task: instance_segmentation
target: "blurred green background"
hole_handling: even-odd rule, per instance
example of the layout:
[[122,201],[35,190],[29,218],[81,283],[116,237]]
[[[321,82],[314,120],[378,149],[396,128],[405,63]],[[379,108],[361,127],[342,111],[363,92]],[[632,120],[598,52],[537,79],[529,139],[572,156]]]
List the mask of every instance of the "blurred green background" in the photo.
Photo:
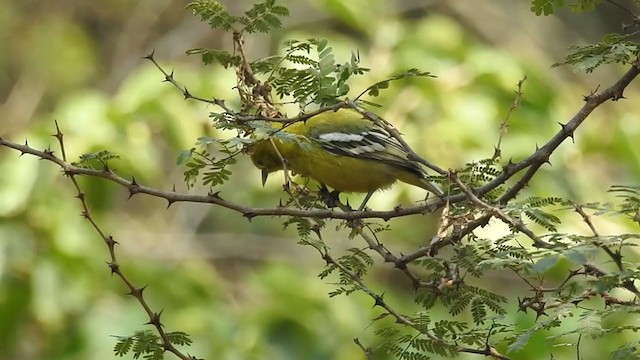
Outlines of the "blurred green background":
[[[557,122],[567,122],[582,104],[582,96],[599,85],[607,86],[625,71],[614,65],[587,75],[549,66],[562,58],[568,45],[597,40],[604,33],[618,30],[625,14],[619,9],[605,6],[593,14],[534,17],[526,1],[308,0],[283,2],[292,13],[278,33],[247,37],[247,48],[252,58],[278,53],[283,40],[326,37],[344,60],[357,48],[370,73],[350,85],[354,92],[412,66],[434,73],[438,78],[396,82],[375,101],[385,105],[378,113],[399,127],[415,150],[445,169],[492,155],[502,121],[512,103],[517,82],[527,75],[522,106],[513,116],[502,148],[504,158],[521,159],[559,130]],[[24,1],[0,1],[0,136],[38,148],[55,147],[54,118],[65,135],[66,150],[70,158],[106,148],[121,156],[113,164],[119,174],[155,188],[186,190],[175,160],[180,151],[191,147],[199,135],[223,136],[212,129],[208,115],[214,108],[185,100],[143,56],[155,49],[156,59],[195,95],[234,100],[234,72],[216,67],[203,67],[198,58],[184,55],[186,49],[203,46],[231,50],[231,37],[211,30],[186,11],[184,1],[166,0]],[[181,330],[193,335],[196,344],[186,352],[208,359],[361,359],[365,356],[350,340],[356,337],[375,349],[380,340],[373,335],[372,319],[381,313],[364,294],[329,299],[330,281],[317,279],[324,263],[313,249],[297,245],[295,231],[283,231],[280,218],[256,218],[250,222],[232,211],[205,205],[177,204],[166,210],[166,201],[139,195],[127,201],[128,191],[104,180],[80,178],[100,226],[117,239],[120,265],[137,285],[149,284],[145,297],[156,311],[164,309],[163,321],[168,331]],[[114,335],[129,335],[149,320],[119,280],[109,276],[107,247],[81,216],[73,187],[53,164],[0,147],[0,359],[113,359]],[[574,144],[563,144],[525,193],[564,196],[579,201],[611,201],[605,189],[614,184],[637,184],[640,174],[639,88],[636,81],[624,95],[633,100],[607,104],[598,109],[579,130]],[[222,197],[254,207],[275,206],[283,195],[279,176],[261,187],[259,173],[247,159],[240,159],[231,181],[218,188]],[[434,219],[417,216],[391,222],[392,231],[382,234],[382,241],[395,252],[408,252],[432,238]],[[409,313],[415,310],[410,283],[383,263],[367,279],[374,290],[385,293],[391,305]],[[520,354],[512,354],[517,359],[573,358],[576,349],[556,347],[539,335]],[[421,199],[421,190],[399,185],[375,195],[369,207],[383,209]],[[479,283],[515,297],[528,294],[510,274],[497,273]],[[627,338],[612,341],[592,341],[581,344],[585,359],[601,359]],[[628,231],[629,223],[606,217],[595,220],[602,233]],[[324,234],[336,253],[354,245],[343,232]],[[515,314],[517,302],[511,300],[509,317],[526,329],[535,319],[534,314]],[[231,13],[249,9],[252,1],[227,1]],[[562,231],[587,232],[575,216],[566,223]],[[499,234],[501,226],[482,229],[484,235]],[[197,187],[194,194],[208,191]]]

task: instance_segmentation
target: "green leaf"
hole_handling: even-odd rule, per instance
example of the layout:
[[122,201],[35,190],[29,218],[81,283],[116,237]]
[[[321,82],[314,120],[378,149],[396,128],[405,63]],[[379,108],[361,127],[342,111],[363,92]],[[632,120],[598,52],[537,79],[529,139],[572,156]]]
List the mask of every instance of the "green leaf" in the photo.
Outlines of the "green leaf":
[[602,318],[594,312],[589,312],[580,318],[578,324],[580,333],[588,336],[592,338],[596,338],[602,336],[605,331],[601,324]]
[[190,3],[185,7],[190,10],[204,22],[208,23],[213,28],[221,28],[226,31],[231,30],[233,25],[239,20],[227,12],[225,6],[218,1],[210,0],[199,0]]
[[564,251],[561,253],[574,263],[579,265],[583,265],[587,263],[587,258],[578,248],[574,248],[567,251]]
[[549,270],[559,262],[560,256],[557,254],[553,254],[544,257],[540,259],[534,264],[530,268],[531,272],[535,273],[540,274],[544,273]]
[[176,161],[176,165],[181,165],[190,159],[191,159],[193,152],[194,150],[195,152],[195,148],[191,148],[190,150],[185,150],[181,152],[180,153],[178,156]]

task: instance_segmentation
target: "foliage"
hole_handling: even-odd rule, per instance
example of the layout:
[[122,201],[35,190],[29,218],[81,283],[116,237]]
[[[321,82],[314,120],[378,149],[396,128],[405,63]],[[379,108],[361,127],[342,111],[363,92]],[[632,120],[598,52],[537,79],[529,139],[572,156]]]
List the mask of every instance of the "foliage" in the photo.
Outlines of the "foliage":
[[[138,359],[159,360],[164,358],[164,346],[159,337],[150,330],[136,331],[132,336],[117,336],[118,340],[114,347],[114,354],[120,357],[123,357],[131,352],[134,359]],[[170,343],[181,346],[188,346],[193,342],[185,332],[171,332],[165,334]]]
[[119,156],[107,150],[103,150],[98,152],[84,154],[80,156],[79,161],[72,164],[82,167],[95,169],[99,168],[101,169],[108,168],[109,161],[120,158]]
[[636,41],[631,41],[633,34],[607,34],[602,41],[598,43],[572,47],[573,52],[565,57],[563,61],[553,64],[554,68],[561,65],[572,65],[575,69],[587,72],[591,72],[600,66],[612,63],[627,65],[632,64],[637,60],[640,53],[640,44]]
[[563,0],[531,0],[531,11],[538,15],[550,15],[555,13],[558,9],[568,7],[574,12],[586,12],[595,10],[596,6],[602,2],[602,0],[569,0],[571,1]]
[[[215,139],[208,137],[200,137],[193,148],[181,152],[176,161],[177,165],[186,164],[187,168],[184,173],[184,180],[188,187],[194,187],[197,181],[200,177],[202,171],[202,185],[212,187],[222,184],[228,180],[231,172],[227,167],[236,163],[235,156],[241,154],[241,145],[251,141],[246,139],[235,138],[224,140]],[[219,160],[209,151],[209,147],[213,144],[217,145],[218,151],[225,156]]]
[[[588,73],[603,65],[614,63],[627,65],[632,64],[637,60],[640,53],[640,47],[638,42],[630,40],[638,34],[637,33],[624,34],[612,33],[605,36],[602,41],[592,44],[573,46],[570,49],[574,51],[568,55],[560,62],[553,64],[553,67],[564,65],[571,65],[577,70],[584,71]],[[593,11],[603,0],[578,0],[574,1],[558,0],[532,0],[531,10],[537,15],[550,15],[555,13],[559,8],[568,7],[574,12],[584,12]]]
[[234,16],[228,13],[222,3],[212,0],[200,0],[188,4],[187,7],[204,22],[208,23],[213,28],[220,28],[227,31],[254,33],[259,32],[266,33],[283,26],[280,17],[289,16],[289,10],[284,6],[276,4],[276,0],[270,0],[260,3],[255,3],[251,9],[245,12],[244,16]]

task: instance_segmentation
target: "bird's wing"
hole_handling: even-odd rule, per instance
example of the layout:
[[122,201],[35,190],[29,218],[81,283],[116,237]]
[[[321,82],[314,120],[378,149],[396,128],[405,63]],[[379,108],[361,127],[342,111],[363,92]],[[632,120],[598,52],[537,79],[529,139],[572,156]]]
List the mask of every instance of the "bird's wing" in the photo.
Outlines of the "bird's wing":
[[314,134],[315,140],[317,140],[325,150],[338,155],[369,159],[386,163],[390,165],[400,167],[409,171],[422,175],[423,173],[420,167],[416,164],[408,160],[408,153],[401,144],[384,129],[371,123],[364,127],[352,127],[342,128],[338,131],[330,131]]

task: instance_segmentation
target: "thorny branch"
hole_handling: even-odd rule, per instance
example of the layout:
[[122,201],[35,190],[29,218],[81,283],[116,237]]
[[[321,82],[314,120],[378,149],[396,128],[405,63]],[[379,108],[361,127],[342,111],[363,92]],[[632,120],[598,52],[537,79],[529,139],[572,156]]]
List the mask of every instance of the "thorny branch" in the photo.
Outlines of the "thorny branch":
[[[383,296],[376,293],[367,286],[364,281],[356,272],[352,271],[339,262],[334,259],[326,249],[322,255],[328,265],[333,265],[350,278],[358,288],[369,296],[374,300],[374,306],[378,306],[385,310],[387,314],[393,317],[397,323],[414,329],[419,333],[425,335],[434,341],[449,345],[434,334],[420,327],[409,318],[399,313],[395,310],[385,301]],[[500,353],[494,348],[487,344],[483,349],[468,348],[463,346],[457,346],[457,350],[460,352],[478,354],[492,357],[496,359],[505,360],[510,360],[510,358]]]
[[[112,275],[114,274],[119,277],[129,290],[128,295],[135,297],[150,319],[147,324],[154,326],[159,336],[164,350],[172,353],[182,360],[197,360],[195,357],[184,354],[171,343],[161,321],[161,317],[162,311],[158,312],[153,311],[143,296],[143,292],[147,286],[139,287],[135,286],[122,269],[117,259],[115,247],[118,243],[111,235],[107,235],[100,227],[94,219],[87,203],[85,194],[82,190],[76,178],[76,174],[65,172],[65,174],[72,182],[77,192],[76,198],[80,200],[83,211],[82,215],[91,225],[100,236],[107,246],[109,252],[110,258],[108,265]],[[66,153],[63,139],[64,135],[60,130],[56,121],[56,134],[52,135],[58,140],[62,155],[62,161],[66,161]],[[51,151],[47,151],[46,153],[53,155]]]

